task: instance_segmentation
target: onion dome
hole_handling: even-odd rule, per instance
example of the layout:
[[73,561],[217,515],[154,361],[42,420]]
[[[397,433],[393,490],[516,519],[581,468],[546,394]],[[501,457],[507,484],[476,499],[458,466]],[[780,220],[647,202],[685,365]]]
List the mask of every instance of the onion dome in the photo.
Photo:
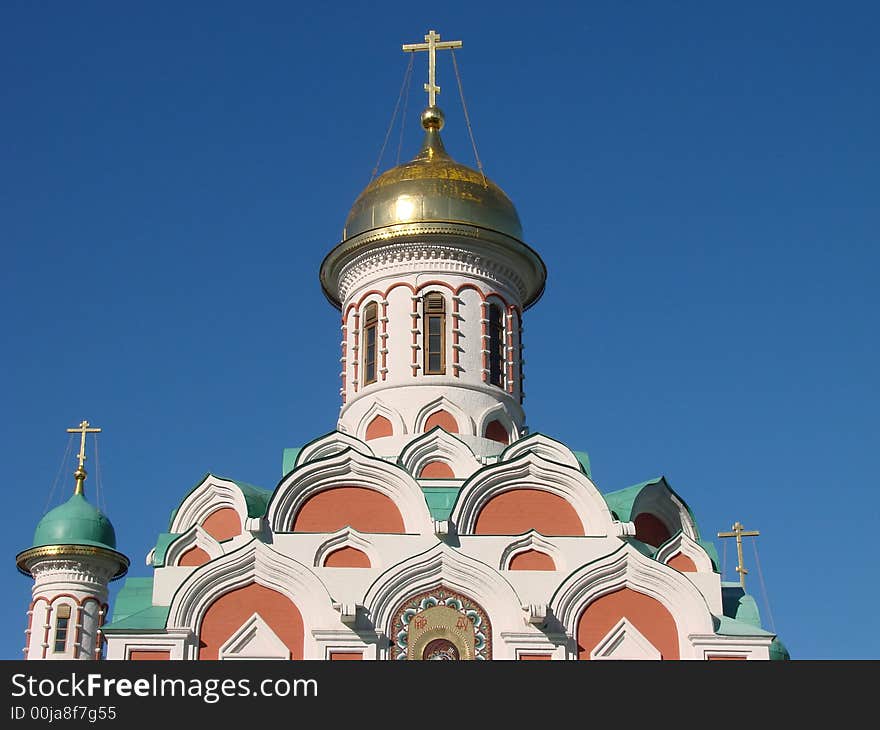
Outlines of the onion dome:
[[425,242],[436,236],[479,242],[517,271],[523,283],[521,294],[524,309],[534,304],[543,292],[547,271],[539,255],[522,240],[522,227],[515,207],[504,191],[481,172],[457,162],[447,153],[440,135],[445,116],[437,106],[430,106],[422,112],[421,119],[425,134],[421,149],[412,160],[389,169],[369,184],[357,198],[346,219],[341,242],[327,255],[321,266],[320,279],[325,294],[336,307],[341,307],[339,284],[344,267],[361,253],[395,241],[408,242]]
[[789,652],[781,640],[777,636],[772,642],[769,649],[769,657],[771,661],[786,661],[790,660],[790,656]]
[[37,561],[47,558],[67,559],[94,556],[113,560],[117,565],[111,579],[119,578],[127,572],[129,561],[127,557],[117,551],[115,530],[106,515],[87,501],[81,491],[76,491],[68,501],[48,512],[37,525],[31,547],[17,555],[16,561],[19,571],[27,575],[32,575],[31,568]]
[[516,209],[505,193],[481,173],[453,160],[446,151],[439,133],[444,123],[443,113],[436,106],[427,108],[422,115],[422,124],[426,131],[422,148],[413,160],[388,170],[367,186],[354,203],[345,224],[343,238],[347,239],[369,230],[400,223],[438,221],[465,223],[500,232],[518,239],[522,239],[522,229]]
[[41,519],[36,528],[32,547],[40,547],[50,545],[89,545],[114,550],[116,546],[115,531],[109,519],[97,508],[88,502],[82,494],[74,494],[68,501],[50,511]]

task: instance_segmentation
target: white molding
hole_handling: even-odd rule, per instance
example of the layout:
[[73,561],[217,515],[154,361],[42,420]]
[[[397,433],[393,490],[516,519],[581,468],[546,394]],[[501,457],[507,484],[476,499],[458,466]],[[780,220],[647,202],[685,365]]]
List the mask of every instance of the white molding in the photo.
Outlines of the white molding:
[[510,570],[510,564],[514,557],[525,552],[532,550],[546,554],[552,559],[557,572],[564,572],[566,568],[566,563],[563,553],[552,543],[535,530],[531,530],[522,537],[509,544],[502,552],[498,569],[505,570]]
[[372,396],[370,406],[358,422],[356,429],[357,438],[363,443],[367,444],[366,433],[369,425],[376,415],[380,415],[391,421],[393,436],[401,436],[408,433],[405,422],[398,411],[387,406],[381,399],[376,396]]
[[624,616],[597,644],[590,653],[590,660],[660,660],[662,656],[660,651]]
[[380,459],[366,456],[357,451],[348,449],[318,462],[306,463],[285,477],[275,490],[267,508],[267,522],[273,532],[290,532],[296,515],[309,498],[324,490],[336,487],[361,487],[381,493],[388,497],[399,510],[407,533],[432,534],[433,524],[424,496],[417,482],[400,467]]
[[532,452],[527,452],[512,460],[500,461],[477,473],[463,485],[450,518],[456,526],[459,534],[473,534],[480,511],[494,497],[508,491],[525,488],[548,492],[564,499],[571,505],[581,522],[585,536],[605,536],[617,534],[611,514],[604,499],[590,479],[578,469],[547,460]]
[[518,440],[502,452],[504,461],[512,461],[526,453],[533,453],[548,461],[555,462],[581,471],[581,465],[574,453],[564,444],[537,432]]
[[504,426],[508,433],[508,444],[512,444],[521,438],[522,434],[521,430],[503,402],[499,402],[483,411],[477,418],[477,435],[484,437],[486,428],[491,421],[498,420]]
[[665,524],[671,536],[680,530],[690,538],[696,540],[698,536],[698,531],[685,504],[672,492],[664,478],[646,486],[637,495],[632,505],[630,518],[634,521],[637,516],[642,513],[648,513],[653,515]]
[[603,596],[624,588],[628,588],[657,600],[672,615],[678,633],[680,658],[692,658],[693,648],[687,637],[691,634],[714,634],[712,615],[704,597],[695,585],[682,574],[644,555],[630,544],[624,544],[616,551],[578,569],[566,578],[557,589],[550,602],[551,609],[570,636],[576,636],[580,616],[592,602]]
[[217,477],[209,473],[198,486],[194,488],[179,507],[170,526],[169,532],[176,533],[184,533],[196,524],[200,524],[214,512],[223,507],[230,507],[238,513],[241,525],[243,530],[248,516],[247,504],[242,491],[234,481]]
[[398,457],[398,463],[417,480],[421,471],[428,463],[439,461],[448,465],[454,473],[456,479],[464,479],[482,466],[471,448],[455,436],[437,427],[426,434],[421,434],[406,445]]
[[[195,570],[180,584],[172,600],[166,625],[170,629],[189,629],[194,636],[199,636],[202,621],[209,607],[219,598],[232,591],[255,583],[280,593],[292,601],[302,616],[304,627],[323,625],[330,626],[339,625],[339,615],[333,610],[331,597],[325,585],[310,568],[288,556],[280,553],[255,539],[243,547]],[[314,648],[305,643],[304,657],[312,656]],[[192,659],[198,655],[198,647],[191,647]]]
[[367,555],[371,568],[382,568],[381,561],[378,551],[374,547],[368,535],[346,526],[335,533],[319,545],[316,551],[313,563],[315,567],[323,567],[328,556],[336,551],[345,547],[351,547],[360,551]]
[[376,579],[366,592],[363,603],[377,631],[388,633],[393,615],[399,605],[412,596],[442,585],[468,597],[480,605],[490,618],[493,632],[493,658],[506,658],[498,653],[501,648],[496,641],[503,631],[522,632],[524,624],[522,602],[514,588],[500,573],[484,563],[443,543],[439,543],[427,551],[409,558],[390,568]]
[[290,660],[290,651],[287,646],[259,614],[257,611],[238,628],[219,649],[218,658],[222,660]]
[[445,396],[442,395],[431,400],[420,408],[415,418],[413,433],[423,433],[425,429],[425,423],[434,413],[443,410],[449,413],[456,422],[458,427],[458,433],[465,435],[476,435],[474,421],[464,410]]
[[694,563],[698,573],[713,573],[714,571],[711,559],[702,546],[683,532],[679,532],[660,547],[654,557],[659,562],[666,564],[677,555],[681,554],[691,559]]
[[222,545],[200,525],[196,524],[169,544],[166,549],[164,566],[178,566],[180,558],[191,548],[198,547],[205,551],[212,560],[222,555],[224,551]]
[[367,443],[346,433],[336,430],[325,435],[303,447],[295,460],[294,469],[305,463],[325,458],[341,452],[348,448],[355,450],[367,456],[375,456],[374,452]]

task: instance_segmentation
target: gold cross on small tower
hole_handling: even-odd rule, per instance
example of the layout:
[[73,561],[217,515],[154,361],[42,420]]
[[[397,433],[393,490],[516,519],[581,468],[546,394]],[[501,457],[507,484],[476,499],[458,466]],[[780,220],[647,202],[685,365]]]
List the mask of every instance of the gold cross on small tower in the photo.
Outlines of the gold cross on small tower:
[[743,561],[742,536],[756,536],[760,535],[760,531],[745,531],[744,527],[738,520],[732,527],[732,532],[721,532],[717,533],[719,538],[736,537],[738,557],[738,564],[735,571],[740,575],[741,588],[745,589],[745,576],[748,572],[744,566]]
[[436,85],[435,73],[436,71],[436,49],[452,49],[462,47],[462,41],[446,41],[440,42],[440,35],[431,29],[424,38],[427,43],[405,44],[401,47],[404,52],[428,51],[429,59],[429,81],[424,85],[424,89],[428,92],[429,100],[429,107],[435,107],[435,95],[440,92],[440,87]]
[[89,421],[83,420],[78,427],[70,428],[66,429],[68,433],[80,433],[81,437],[80,450],[76,458],[78,459],[78,466],[74,474],[76,481],[75,494],[80,495],[84,494],[83,484],[87,475],[84,465],[86,458],[85,451],[86,433],[101,433],[101,428],[90,428]]

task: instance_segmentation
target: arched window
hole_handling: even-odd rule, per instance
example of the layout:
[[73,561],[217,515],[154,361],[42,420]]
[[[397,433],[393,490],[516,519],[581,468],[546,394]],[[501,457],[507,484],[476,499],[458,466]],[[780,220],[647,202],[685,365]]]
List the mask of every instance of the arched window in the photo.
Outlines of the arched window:
[[363,336],[364,361],[363,365],[364,385],[372,383],[376,381],[377,368],[376,366],[377,344],[377,325],[378,321],[377,312],[377,306],[374,302],[367,305],[364,316]]
[[445,335],[446,325],[445,304],[443,295],[439,293],[431,293],[424,298],[424,374],[445,374]]
[[54,653],[61,653],[65,652],[70,618],[71,616],[71,607],[65,604],[58,607],[56,614],[55,636],[53,649]]
[[489,383],[498,386],[503,386],[504,344],[503,310],[498,304],[493,303],[489,307],[489,321],[488,325],[489,335]]

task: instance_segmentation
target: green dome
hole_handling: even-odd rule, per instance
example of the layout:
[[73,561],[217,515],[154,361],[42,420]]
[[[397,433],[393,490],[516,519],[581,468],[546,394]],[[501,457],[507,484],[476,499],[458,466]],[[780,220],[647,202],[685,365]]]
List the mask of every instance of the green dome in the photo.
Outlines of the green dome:
[[115,531],[109,519],[99,510],[88,502],[82,494],[74,494],[67,502],[51,510],[41,519],[36,528],[32,547],[55,545],[84,545],[100,547],[112,550],[116,550],[116,540]]
[[781,640],[777,637],[772,642],[769,649],[769,656],[770,660],[781,661],[785,661],[790,660],[790,655],[787,649]]

